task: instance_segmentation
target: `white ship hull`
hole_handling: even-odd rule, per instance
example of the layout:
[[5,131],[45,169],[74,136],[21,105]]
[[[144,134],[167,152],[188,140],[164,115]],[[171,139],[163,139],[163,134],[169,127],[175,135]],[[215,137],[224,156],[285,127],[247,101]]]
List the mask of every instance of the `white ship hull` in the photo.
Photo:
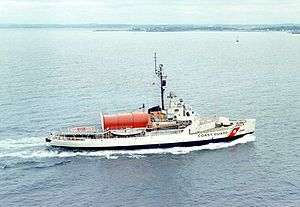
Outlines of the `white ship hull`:
[[131,137],[99,138],[93,138],[77,135],[73,137],[65,137],[61,135],[53,135],[46,139],[46,140],[51,146],[68,148],[104,150],[129,150],[138,149],[161,148],[182,147],[199,146],[211,143],[228,142],[235,140],[244,136],[244,135],[251,134],[255,131],[255,119],[247,119],[241,122],[237,122],[230,126],[224,127],[217,127],[201,131],[193,132],[193,128],[189,127],[182,130],[175,130],[156,131],[146,132],[144,135]]

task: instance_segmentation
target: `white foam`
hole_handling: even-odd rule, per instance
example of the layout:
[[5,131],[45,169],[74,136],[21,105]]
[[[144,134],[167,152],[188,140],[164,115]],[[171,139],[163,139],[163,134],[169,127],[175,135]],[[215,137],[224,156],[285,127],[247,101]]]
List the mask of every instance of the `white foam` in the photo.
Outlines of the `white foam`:
[[[11,150],[5,151],[0,153],[0,157],[15,157],[27,159],[28,158],[45,158],[74,157],[78,156],[99,157],[110,159],[116,159],[121,156],[125,156],[131,158],[139,159],[147,155],[152,154],[174,154],[176,155],[181,154],[185,154],[189,153],[193,151],[206,150],[214,150],[218,149],[231,147],[236,145],[255,141],[255,135],[247,135],[242,138],[233,141],[229,143],[212,143],[207,145],[191,147],[179,147],[164,149],[149,149],[137,150],[103,151],[81,151],[77,152],[71,151],[66,151],[50,149],[47,149],[46,145],[43,139],[39,138],[33,138],[17,140],[2,140],[0,143],[0,147],[4,147],[3,146],[4,141],[7,145],[6,148]],[[11,146],[15,144],[18,146]],[[37,150],[37,146],[39,146]]]
[[27,138],[13,139],[0,139],[0,149],[1,151],[4,150],[20,148],[25,148],[30,147],[41,146],[45,145],[44,138],[38,137],[25,137]]

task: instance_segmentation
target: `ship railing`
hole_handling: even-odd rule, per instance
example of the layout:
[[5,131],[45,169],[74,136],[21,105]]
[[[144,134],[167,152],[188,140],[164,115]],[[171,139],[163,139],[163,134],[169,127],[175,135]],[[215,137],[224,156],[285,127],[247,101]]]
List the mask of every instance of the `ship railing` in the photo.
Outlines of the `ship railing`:
[[[92,139],[96,139],[101,138],[105,136],[106,132],[103,132],[102,130],[95,127],[74,127],[74,128],[62,128],[58,131],[49,134],[52,136],[56,138],[54,139],[65,140],[83,140],[87,138]],[[79,130],[75,130],[75,128],[76,128]],[[85,128],[85,130],[82,129]]]
[[185,130],[182,129],[174,129],[170,130],[163,130],[151,131],[148,135],[148,136],[165,135],[179,134],[181,133]]
[[[81,141],[87,139],[93,139],[112,138],[118,138],[120,137],[113,137],[110,132],[111,131],[103,131],[100,129],[95,130],[95,131],[87,133],[88,132],[83,133],[71,132],[67,131],[63,131],[63,130],[53,134],[51,135],[55,137],[55,139],[62,140],[72,140],[77,141],[75,140]],[[142,136],[153,136],[178,134],[183,132],[185,130],[183,129],[172,129],[168,130],[155,130],[148,133],[146,133]],[[120,138],[125,138],[126,136],[121,136]],[[128,136],[128,137],[132,137],[130,136]]]
[[62,140],[77,140],[82,141],[86,139],[93,139],[108,138],[107,133],[103,132],[102,133],[98,133],[82,134],[77,134],[63,133],[59,133],[54,135],[55,139]]
[[65,127],[61,128],[58,130],[52,133],[57,134],[90,134],[99,133],[103,132],[102,129],[97,128],[94,126],[79,126],[75,127]]

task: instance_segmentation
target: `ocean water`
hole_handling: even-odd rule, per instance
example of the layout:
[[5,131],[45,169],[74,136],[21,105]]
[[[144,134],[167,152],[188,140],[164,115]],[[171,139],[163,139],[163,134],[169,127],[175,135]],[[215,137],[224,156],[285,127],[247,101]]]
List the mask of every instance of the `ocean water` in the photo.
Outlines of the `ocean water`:
[[[0,206],[300,206],[300,127],[300,36],[281,32],[242,33],[228,32],[175,32],[171,33],[123,32],[94,32],[90,29],[0,29]],[[257,118],[257,132],[232,143],[212,144],[200,147],[127,151],[68,151],[49,148],[44,141],[49,132],[74,125],[94,124],[99,125],[99,114],[127,109],[134,110],[142,105],[151,106],[159,103],[159,88],[154,85],[153,52],[158,52],[158,62],[163,64],[168,77],[168,89],[173,91],[191,105],[201,116],[228,116],[234,118]],[[239,43],[235,42],[238,35]]]

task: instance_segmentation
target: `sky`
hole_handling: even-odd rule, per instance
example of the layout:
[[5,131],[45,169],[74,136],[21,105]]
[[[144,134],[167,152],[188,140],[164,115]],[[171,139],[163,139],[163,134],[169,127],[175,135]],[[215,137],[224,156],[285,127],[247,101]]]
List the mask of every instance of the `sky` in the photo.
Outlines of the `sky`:
[[0,0],[0,24],[87,24],[91,23],[106,24],[261,24],[300,23],[300,0]]

